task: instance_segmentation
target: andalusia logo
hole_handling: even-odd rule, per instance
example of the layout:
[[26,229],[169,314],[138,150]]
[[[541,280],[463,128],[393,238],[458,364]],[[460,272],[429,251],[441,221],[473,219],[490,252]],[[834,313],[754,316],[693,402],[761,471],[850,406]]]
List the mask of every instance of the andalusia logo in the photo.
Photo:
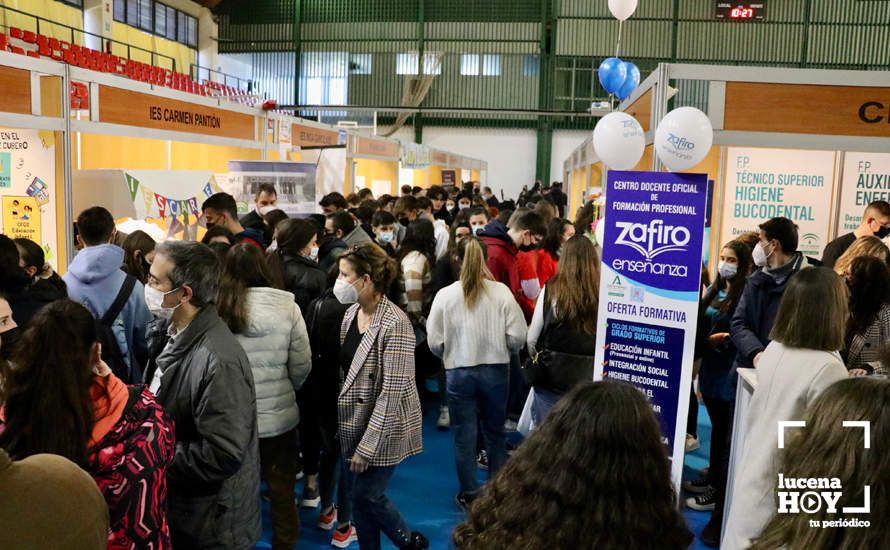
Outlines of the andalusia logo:
[[[838,503],[845,491],[840,479],[835,477],[803,478],[785,477],[783,473],[779,473],[777,486],[778,514],[795,514],[799,513],[814,514],[822,512],[829,514],[839,514]],[[832,528],[869,527],[870,521],[857,518],[838,517],[833,520],[810,520],[810,527]],[[870,486],[865,484],[862,488],[863,501],[861,506],[844,506],[840,508],[840,514],[870,514]],[[778,449],[785,449],[785,439],[784,435],[787,428],[806,428],[806,421],[779,421],[778,426]],[[870,449],[870,421],[842,421],[843,428],[863,429],[864,435],[864,449]]]

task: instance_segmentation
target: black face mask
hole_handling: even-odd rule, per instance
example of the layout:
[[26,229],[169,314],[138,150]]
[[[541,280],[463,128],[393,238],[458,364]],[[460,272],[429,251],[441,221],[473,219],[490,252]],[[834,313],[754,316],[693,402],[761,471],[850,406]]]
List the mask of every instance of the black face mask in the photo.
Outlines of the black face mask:
[[878,231],[873,235],[879,239],[883,239],[889,235],[890,235],[890,227],[882,226],[881,226]]
[[409,226],[410,222],[408,219],[409,218],[403,218],[399,220],[401,225],[407,228]]
[[531,252],[537,250],[539,246],[537,245],[532,244],[530,245],[520,245],[518,248],[519,251],[524,252]]
[[6,360],[10,360],[13,352],[21,337],[22,332],[20,327],[16,327],[0,334],[0,357]]

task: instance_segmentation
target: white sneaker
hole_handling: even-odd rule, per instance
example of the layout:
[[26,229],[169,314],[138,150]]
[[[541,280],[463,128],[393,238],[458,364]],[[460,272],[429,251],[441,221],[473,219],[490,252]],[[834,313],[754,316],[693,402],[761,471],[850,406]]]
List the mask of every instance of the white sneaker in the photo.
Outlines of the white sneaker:
[[692,436],[687,434],[686,438],[685,447],[685,452],[688,453],[694,452],[700,448],[700,444],[699,440]]
[[357,541],[357,535],[354,527],[351,523],[348,529],[345,533],[339,530],[340,529],[335,530],[332,538],[331,545],[337,548],[348,548],[352,543]]
[[450,416],[448,406],[444,407],[440,407],[439,415],[437,423],[437,429],[442,431],[450,429]]

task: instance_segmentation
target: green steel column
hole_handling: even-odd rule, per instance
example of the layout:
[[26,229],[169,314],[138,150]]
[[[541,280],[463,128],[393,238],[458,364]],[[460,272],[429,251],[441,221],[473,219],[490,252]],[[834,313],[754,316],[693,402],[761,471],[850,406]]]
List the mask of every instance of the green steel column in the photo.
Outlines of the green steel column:
[[[418,0],[418,19],[417,36],[418,58],[418,75],[422,76],[424,72],[425,30],[425,15],[424,11],[425,5],[425,0]],[[414,139],[417,144],[422,143],[423,123],[422,114],[418,112],[413,116],[413,121],[415,137]]]
[[671,42],[671,62],[676,62],[678,54],[678,39],[679,17],[680,0],[674,0]]
[[801,57],[799,66],[803,68],[808,66],[808,57],[809,35],[811,18],[812,0],[805,0],[804,5],[804,26],[802,36]]
[[[293,50],[295,54],[294,73],[294,104],[298,105],[301,104],[300,91],[301,61],[301,10],[302,0],[294,0],[294,17],[292,25],[292,34]],[[296,117],[297,112],[293,113]]]
[[[557,7],[557,0],[541,0],[541,27],[539,81],[539,111],[550,111],[554,109],[553,98],[555,65],[553,51],[556,46],[556,29],[557,19],[555,15]],[[546,183],[550,178],[550,168],[552,152],[552,142],[553,122],[550,117],[539,115],[536,126],[537,133],[536,162],[536,178]]]

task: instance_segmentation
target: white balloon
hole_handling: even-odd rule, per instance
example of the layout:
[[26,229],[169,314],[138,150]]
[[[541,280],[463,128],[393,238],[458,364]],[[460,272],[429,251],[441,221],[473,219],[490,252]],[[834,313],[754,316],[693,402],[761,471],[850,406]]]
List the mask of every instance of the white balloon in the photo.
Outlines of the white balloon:
[[635,11],[638,4],[638,0],[608,0],[608,6],[610,11],[615,18],[620,21],[624,21],[630,17]]
[[713,143],[713,129],[710,121],[706,114],[694,107],[680,107],[667,114],[657,127],[654,139],[655,152],[665,167],[672,171],[679,171],[688,169],[700,163],[708,153]]
[[596,221],[594,233],[597,244],[602,247],[604,242],[605,220],[605,216]]
[[625,170],[633,168],[641,160],[645,147],[645,134],[640,124],[631,116],[622,112],[612,112],[600,119],[594,128],[593,139],[594,150],[601,161],[610,169]]

